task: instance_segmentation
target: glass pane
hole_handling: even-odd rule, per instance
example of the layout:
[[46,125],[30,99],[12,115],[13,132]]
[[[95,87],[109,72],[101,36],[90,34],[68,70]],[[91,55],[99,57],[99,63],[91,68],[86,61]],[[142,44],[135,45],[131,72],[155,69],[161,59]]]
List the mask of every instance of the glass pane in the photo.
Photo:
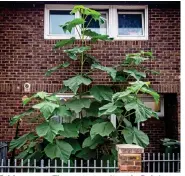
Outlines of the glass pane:
[[[91,21],[91,16],[89,16],[86,18],[85,27],[88,25],[88,29],[90,29],[95,32],[101,34],[107,34],[107,20],[103,23],[105,24],[99,24],[99,21],[96,21],[92,19]],[[102,17],[106,19],[107,19],[106,16],[106,14],[101,14]]]
[[[70,11],[65,11],[61,10],[63,11],[57,10],[51,10],[50,13],[50,29],[49,33],[52,34],[65,34],[62,28],[58,26],[61,25],[62,25],[69,21],[73,20],[75,17],[75,16],[70,14]],[[74,34],[74,28],[71,33],[72,34]],[[68,32],[66,32],[66,34],[71,34]]]
[[120,35],[127,35],[131,36],[129,35],[136,36],[143,35],[142,22],[142,15],[140,14],[118,14],[118,24],[119,28],[118,33]]

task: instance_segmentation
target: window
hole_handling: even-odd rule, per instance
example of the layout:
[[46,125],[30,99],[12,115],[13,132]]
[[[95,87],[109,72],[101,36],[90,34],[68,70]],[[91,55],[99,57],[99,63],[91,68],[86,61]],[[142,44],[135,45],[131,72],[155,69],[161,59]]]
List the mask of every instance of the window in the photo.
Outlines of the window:
[[107,27],[108,23],[107,25],[108,18],[108,14],[109,13],[105,12],[100,11],[101,15],[105,20],[104,24],[100,24],[99,21],[96,21],[92,19],[92,21],[90,17],[87,17],[86,19],[85,28],[88,24],[88,29],[90,29],[95,32],[101,34],[106,35],[104,34],[108,34]]
[[[89,29],[98,33],[102,34],[106,34],[112,37],[116,40],[148,40],[148,6],[128,6],[122,5],[118,6],[114,5],[88,5],[89,8],[94,9],[100,12],[105,19],[105,23],[100,25],[98,21],[91,20],[91,23],[89,18],[86,19],[85,27],[89,24]],[[71,15],[70,12],[74,5],[63,5],[57,4],[59,5],[45,5],[44,36],[45,39],[61,39],[70,38],[71,36],[75,36],[78,38],[77,30],[73,30],[71,34],[69,33],[65,33],[59,25],[61,25],[68,21],[69,21],[75,18],[79,18],[79,14]]]
[[144,32],[143,27],[144,26],[143,23],[143,13],[141,12],[142,13],[136,12],[118,12],[118,36],[143,36]]
[[153,98],[154,97],[146,96],[141,97],[142,100],[146,106],[150,108],[154,111],[157,112],[157,113],[159,117],[163,117],[164,115],[164,98],[161,94],[160,97],[160,99],[158,104],[156,104]]
[[[49,21],[49,32],[50,36],[51,34],[55,35],[56,34],[60,34],[64,35],[65,34],[63,30],[59,25],[62,25],[69,21],[74,19],[76,17],[73,15],[71,15],[69,10],[50,10],[49,17],[50,18]],[[71,33],[73,35],[74,35],[75,31],[73,29]],[[67,35],[71,34],[68,32],[67,31]]]

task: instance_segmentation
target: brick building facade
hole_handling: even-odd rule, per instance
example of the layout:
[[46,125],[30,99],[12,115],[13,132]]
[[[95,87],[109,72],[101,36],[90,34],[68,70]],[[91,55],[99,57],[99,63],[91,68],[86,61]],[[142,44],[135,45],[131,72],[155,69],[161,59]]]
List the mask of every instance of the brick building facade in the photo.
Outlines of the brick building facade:
[[[61,70],[46,78],[44,75],[47,69],[52,67],[65,60],[65,56],[62,50],[53,51],[53,46],[57,40],[48,39],[44,39],[44,11],[45,5],[52,2],[29,2],[25,3],[21,2],[5,2],[1,2],[0,5],[0,90],[0,141],[10,141],[13,137],[16,129],[8,125],[10,118],[24,109],[22,106],[21,97],[29,94],[24,92],[23,85],[28,81],[31,85],[31,94],[38,91],[43,91],[52,92],[58,90],[61,86],[62,81],[72,76],[74,74],[67,70]],[[155,69],[160,71],[160,75],[149,75],[152,86],[155,90],[164,95],[164,107],[165,111],[164,116],[159,120],[151,119],[144,123],[141,127],[150,137],[150,145],[147,151],[160,151],[160,139],[167,137],[176,139],[180,138],[180,2],[122,2],[105,2],[105,4],[132,5],[148,5],[148,40],[115,40],[111,42],[98,42],[94,44],[92,54],[98,58],[104,65],[108,66],[116,64],[123,60],[126,53],[136,52],[142,50],[151,50],[156,58],[154,61],[145,64],[150,68]],[[105,75],[101,73],[101,78],[98,71],[92,75],[95,79],[94,84],[111,84],[110,79]],[[23,124],[21,130],[23,132],[29,130],[33,124]],[[77,64],[70,67],[75,70],[79,70]],[[84,1],[77,4],[86,4]],[[100,2],[95,3],[100,5]],[[78,40],[75,44],[78,44]]]

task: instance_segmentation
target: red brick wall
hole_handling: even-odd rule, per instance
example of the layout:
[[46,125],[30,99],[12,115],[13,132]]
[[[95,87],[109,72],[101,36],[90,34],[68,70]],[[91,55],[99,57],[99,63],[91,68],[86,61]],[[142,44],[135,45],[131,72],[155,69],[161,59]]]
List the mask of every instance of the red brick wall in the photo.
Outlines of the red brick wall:
[[[61,50],[54,51],[52,48],[55,42],[54,40],[44,40],[44,5],[34,6],[30,5],[30,7],[22,8],[17,7],[5,8],[0,8],[0,85],[0,140],[6,141],[11,139],[15,132],[14,128],[9,126],[9,121],[12,116],[19,113],[23,109],[21,105],[21,97],[25,94],[23,90],[23,84],[28,81],[31,85],[31,92],[42,91],[52,92],[60,88],[62,81],[73,75],[72,71],[66,70],[62,70],[56,73],[51,77],[45,78],[44,74],[47,69],[67,59]],[[123,60],[126,53],[142,50],[152,50],[155,56],[156,60],[145,64],[150,68],[155,69],[160,71],[160,75],[149,75],[149,77],[153,87],[160,93],[179,93],[180,57],[180,10],[175,8],[149,8],[149,40],[145,41],[123,41],[101,42],[92,45],[93,50],[92,52],[103,64],[107,66],[116,64]],[[149,134],[154,142],[151,143],[150,148],[153,151],[159,148],[159,144],[154,141],[159,141],[159,138],[165,137],[165,126],[163,120],[159,121],[154,120],[147,122],[144,128]],[[110,79],[101,73],[101,78],[99,72],[93,73],[93,78],[95,78],[94,84],[111,84]],[[76,71],[80,70],[77,63],[70,67],[70,68]],[[30,129],[29,125],[22,127],[22,132]],[[180,113],[178,113],[177,120],[180,125]],[[181,134],[179,130],[177,134]]]

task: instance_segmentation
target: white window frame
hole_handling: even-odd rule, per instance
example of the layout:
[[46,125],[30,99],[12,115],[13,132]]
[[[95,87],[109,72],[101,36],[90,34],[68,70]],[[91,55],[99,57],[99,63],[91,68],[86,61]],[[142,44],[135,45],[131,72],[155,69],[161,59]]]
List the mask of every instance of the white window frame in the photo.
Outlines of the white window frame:
[[[67,34],[51,34],[49,33],[50,29],[50,25],[49,27],[50,21],[50,10],[67,10],[71,11],[74,6],[75,5],[47,5],[46,3],[45,7],[44,18],[44,39],[68,39],[74,36],[77,36],[77,32],[75,28],[75,35]],[[75,18],[79,18],[79,14],[77,12],[75,15]]]
[[[126,5],[124,6],[112,6],[111,10],[110,11],[110,16],[113,18],[110,21],[110,26],[112,26],[113,27],[111,33],[111,37],[114,37],[115,40],[148,40],[148,6],[146,5],[132,5],[128,6]],[[141,23],[145,24],[143,26],[143,35],[141,36],[128,36],[118,35],[118,15],[119,13],[128,14],[133,14],[142,13],[143,19],[142,17],[143,22]],[[128,11],[123,12],[119,12],[119,10],[126,10]],[[139,12],[139,10],[143,10],[144,12],[145,13]],[[128,10],[135,10],[133,12]],[[137,11],[138,10],[138,13]]]
[[141,14],[142,20],[142,29],[143,35],[137,36],[139,35],[134,35],[136,36],[132,35],[119,35],[119,27],[117,27],[117,36],[120,37],[144,37],[145,32],[144,21],[144,14],[141,12],[118,12],[117,15],[117,26],[119,26],[118,21],[118,15],[121,14]]
[[[101,11],[106,13],[106,9],[108,11],[107,16],[107,35],[114,38],[114,40],[148,40],[148,6],[146,5],[122,5],[118,6],[114,5],[88,5],[85,7],[91,8],[97,10]],[[143,36],[119,36],[118,33],[118,16],[119,10],[134,10],[137,14],[137,10],[142,10],[144,11],[143,20],[144,26],[143,30],[144,34]],[[56,5],[50,4],[46,4],[45,6],[44,19],[44,39],[67,39],[71,37],[72,36],[76,37],[76,39],[79,39],[76,29],[75,30],[75,35],[65,34],[49,34],[49,26],[50,10],[73,10],[71,9],[75,6],[73,5],[68,5],[54,4]],[[75,15],[75,18],[79,18],[80,16],[77,12]],[[125,13],[135,13],[130,11],[126,12],[122,12]]]

